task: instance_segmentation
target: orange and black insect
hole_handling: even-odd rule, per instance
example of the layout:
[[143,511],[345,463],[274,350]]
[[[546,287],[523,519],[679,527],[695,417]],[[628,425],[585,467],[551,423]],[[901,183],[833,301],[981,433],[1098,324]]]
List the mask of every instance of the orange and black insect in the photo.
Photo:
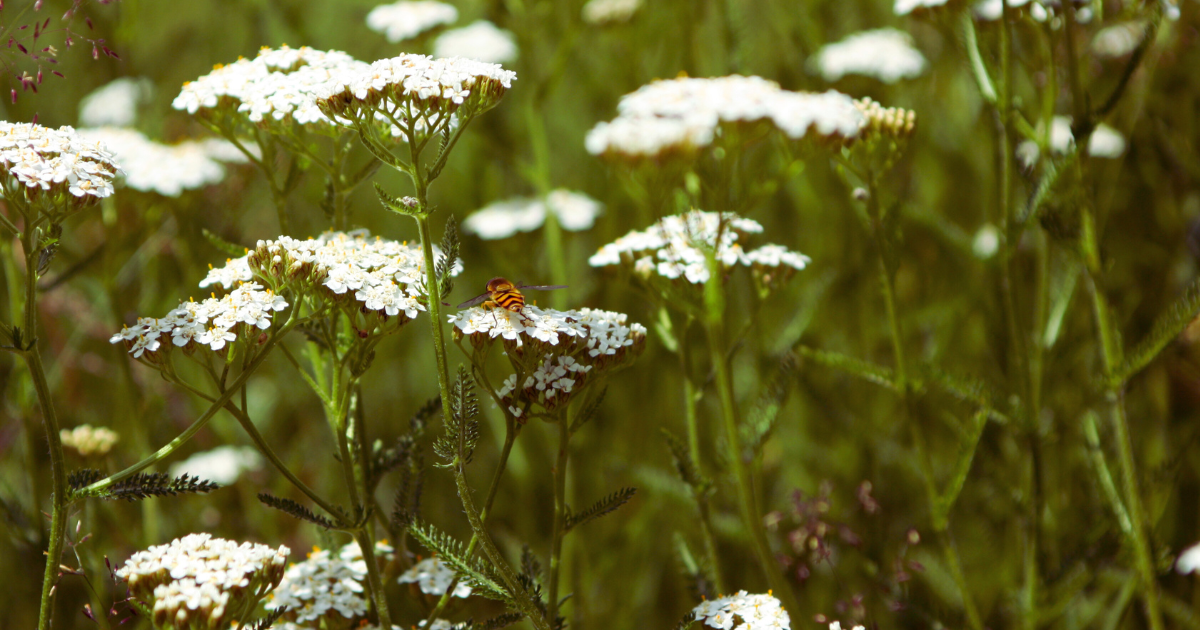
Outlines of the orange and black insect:
[[540,290],[553,290],[567,288],[567,285],[524,285],[519,282],[515,284],[502,277],[497,277],[488,282],[485,292],[461,304],[456,308],[463,309],[482,304],[490,308],[501,308],[513,312],[520,313],[525,305],[525,297],[521,291],[525,289]]

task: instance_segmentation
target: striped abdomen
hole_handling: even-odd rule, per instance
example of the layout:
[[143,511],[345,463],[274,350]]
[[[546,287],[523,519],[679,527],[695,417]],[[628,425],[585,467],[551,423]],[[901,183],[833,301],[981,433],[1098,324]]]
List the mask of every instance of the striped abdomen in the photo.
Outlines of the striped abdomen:
[[525,296],[515,288],[511,288],[492,292],[491,299],[502,308],[514,312],[518,313],[522,311],[525,304]]

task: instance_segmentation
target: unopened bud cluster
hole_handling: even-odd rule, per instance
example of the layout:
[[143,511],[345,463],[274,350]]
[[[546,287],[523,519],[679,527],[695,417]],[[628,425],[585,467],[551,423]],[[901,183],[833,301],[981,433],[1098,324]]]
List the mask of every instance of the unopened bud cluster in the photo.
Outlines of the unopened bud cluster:
[[283,577],[289,549],[285,546],[274,549],[264,545],[245,543],[239,544],[203,533],[189,535],[165,545],[153,546],[130,557],[115,575],[127,581],[130,595],[143,603],[153,611],[154,625],[161,628],[196,629],[228,626],[230,622],[249,618],[261,599],[279,584]]
[[866,140],[872,136],[882,136],[897,140],[904,140],[910,137],[916,128],[916,112],[896,107],[886,108],[869,98],[864,98],[854,101],[855,106],[864,116],[867,121],[861,137]]
[[66,429],[61,430],[60,437],[63,446],[74,450],[84,457],[102,457],[108,454],[112,448],[119,440],[119,435],[110,429],[102,427],[94,427],[84,424],[70,430]]

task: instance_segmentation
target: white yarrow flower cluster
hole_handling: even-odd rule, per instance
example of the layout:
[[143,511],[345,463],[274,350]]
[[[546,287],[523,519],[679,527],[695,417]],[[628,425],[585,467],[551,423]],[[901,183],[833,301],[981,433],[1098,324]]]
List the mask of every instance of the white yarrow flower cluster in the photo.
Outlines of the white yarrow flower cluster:
[[1191,574],[1200,571],[1200,542],[1189,547],[1180,553],[1176,561],[1175,566],[1178,573],[1185,574]]
[[[422,560],[399,576],[397,580],[401,584],[416,583],[423,594],[439,596],[444,595],[457,574],[437,556]],[[453,597],[465,598],[470,596],[472,589],[461,581],[455,586]],[[436,620],[433,627],[437,627]]]
[[290,550],[285,546],[274,549],[264,545],[248,543],[239,544],[200,532],[133,554],[115,574],[128,582],[130,595],[152,607],[156,627],[218,627],[247,617],[263,597],[280,583]]
[[507,238],[518,232],[529,232],[543,226],[548,212],[553,212],[562,227],[570,231],[583,231],[591,228],[602,207],[600,203],[584,194],[564,189],[558,189],[549,193],[545,199],[527,198],[514,198],[490,204],[469,216],[463,223],[464,231],[478,235],[481,239],[490,240]]
[[634,231],[603,247],[588,260],[593,267],[625,265],[631,267],[637,275],[647,279],[657,276],[670,280],[681,280],[694,285],[704,284],[710,277],[705,250],[713,250],[718,261],[727,268],[741,264],[759,271],[769,269],[787,272],[805,268],[809,261],[807,257],[777,245],[767,245],[748,253],[742,248],[741,237],[753,233],[762,233],[763,227],[756,222],[727,212],[723,217],[717,213],[696,210],[680,215],[668,216],[643,231]]
[[433,56],[440,58],[458,58],[471,59],[492,64],[511,63],[518,58],[519,51],[513,34],[486,20],[479,20],[467,26],[446,31],[436,38],[433,45]]
[[122,171],[115,157],[102,143],[89,141],[77,134],[72,127],[66,126],[54,129],[35,124],[0,121],[0,168],[22,186],[27,197],[46,195],[52,198],[68,194],[85,204],[113,194],[113,179]]
[[612,121],[598,123],[588,134],[584,143],[591,154],[637,160],[696,150],[711,145],[718,136],[718,129],[723,124],[768,122],[792,139],[802,139],[812,130],[822,137],[850,138],[857,134],[864,121],[848,96],[832,91],[821,94],[784,91],[776,83],[757,77],[730,76],[718,78],[683,78],[653,82],[622,98],[618,105],[618,117]]
[[93,91],[82,99],[79,106],[79,125],[85,127],[102,127],[106,126],[125,127],[131,126],[136,122],[139,104],[149,100],[152,90],[152,84],[148,79],[142,78],[120,77]]
[[367,14],[366,23],[371,30],[384,34],[389,42],[396,43],[413,38],[420,34],[439,26],[454,23],[458,18],[458,11],[454,6],[432,0],[401,0],[395,3],[376,6]]
[[199,302],[190,301],[182,304],[162,318],[139,318],[136,324],[126,327],[110,338],[110,343],[123,343],[134,358],[141,358],[149,352],[147,359],[155,358],[158,351],[178,347],[191,351],[204,346],[214,352],[224,350],[228,344],[271,327],[273,313],[288,308],[287,300],[255,283],[244,283],[221,298],[212,297]]
[[112,448],[119,440],[119,435],[110,429],[103,427],[95,427],[86,424],[70,429],[62,429],[59,434],[63,446],[74,450],[84,457],[89,457],[93,456],[102,457],[108,454]]
[[194,81],[185,83],[181,92],[172,103],[173,108],[193,114],[205,114],[224,106],[244,115],[252,123],[284,122],[293,121],[301,125],[333,123],[315,104],[315,96],[329,81],[370,68],[367,64],[339,51],[320,51],[305,47],[294,49],[285,46],[279,49],[263,48],[254,60],[240,59],[234,63],[218,67],[212,72]]
[[[281,581],[265,605],[266,610],[288,609],[283,618],[301,625],[327,618],[334,623],[337,615],[348,620],[367,615],[367,605],[364,587],[367,577],[367,567],[357,543],[351,543],[335,553],[315,547],[306,560],[288,567]],[[383,543],[377,543],[376,551],[391,552],[392,548]]]
[[582,17],[584,22],[595,26],[601,26],[616,23],[629,21],[642,5],[644,0],[589,0],[582,9]]
[[186,474],[224,486],[233,484],[244,472],[261,468],[264,459],[253,447],[225,445],[206,451],[197,453],[185,460],[172,465],[168,473],[174,478]]
[[908,33],[892,28],[883,28],[854,34],[836,43],[827,45],[820,49],[812,59],[812,67],[827,81],[834,82],[846,75],[855,74],[871,77],[889,84],[905,79],[919,76],[925,71],[927,64],[925,57],[914,47],[912,38]]
[[94,129],[79,129],[78,134],[90,141],[103,143],[115,156],[124,171],[124,181],[127,186],[136,190],[153,192],[166,196],[177,197],[185,190],[197,189],[221,181],[225,175],[225,167],[212,156],[209,145],[198,142],[188,141],[175,145],[166,145],[151,141],[137,130],[114,127],[103,127]]
[[737,594],[703,602],[693,609],[694,620],[703,621],[706,626],[723,630],[730,630],[734,628],[741,630],[790,630],[790,618],[778,599],[769,594],[750,594],[743,590]]
[[[298,239],[282,236],[277,240],[262,240],[244,257],[230,260],[224,268],[211,270],[203,284],[223,284],[242,281],[248,274],[278,287],[286,286],[301,293],[344,305],[353,311],[364,314],[372,312],[383,320],[401,315],[400,325],[416,317],[419,312],[426,310],[422,295],[425,278],[424,259],[420,246],[370,236],[366,229],[347,233],[328,232],[316,238]],[[461,262],[457,261],[451,272],[457,274],[461,269]]]

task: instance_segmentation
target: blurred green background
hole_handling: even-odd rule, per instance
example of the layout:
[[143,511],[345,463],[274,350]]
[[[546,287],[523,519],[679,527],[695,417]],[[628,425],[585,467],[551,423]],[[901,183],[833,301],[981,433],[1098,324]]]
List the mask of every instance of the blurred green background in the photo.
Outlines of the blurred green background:
[[[583,136],[597,122],[613,118],[619,97],[658,77],[760,75],[793,90],[836,90],[918,112],[918,131],[885,187],[902,216],[897,293],[911,361],[978,378],[1007,393],[1010,376],[998,258],[980,259],[971,248],[978,229],[998,222],[998,129],[969,72],[951,19],[896,17],[888,0],[649,0],[628,24],[599,28],[580,23],[581,1],[455,1],[462,25],[484,17],[517,34],[519,79],[499,107],[472,124],[432,192],[436,225],[512,195],[532,195],[530,116],[546,125],[551,185],[583,191],[606,204],[594,230],[566,234],[568,305],[621,311],[650,326],[658,313],[636,290],[586,265],[596,248],[648,223],[617,171],[584,151]],[[854,533],[830,541],[834,553],[792,583],[802,609],[791,611],[793,628],[815,627],[814,616],[849,619],[858,611],[879,628],[966,627],[958,592],[931,533],[924,482],[896,395],[811,361],[801,363],[776,430],[764,448],[759,483],[764,511],[781,512],[772,543],[788,557],[795,495],[828,497],[823,519]],[[242,165],[217,185],[172,199],[119,189],[116,221],[106,227],[95,210],[72,219],[51,274],[78,270],[44,294],[42,341],[65,427],[88,423],[117,430],[122,440],[102,465],[116,471],[173,438],[206,407],[107,343],[108,336],[138,316],[160,314],[200,291],[195,284],[226,257],[200,235],[202,227],[242,246],[279,235],[270,194],[259,172]],[[679,362],[652,333],[648,350],[634,366],[614,378],[598,419],[575,436],[568,502],[581,507],[626,484],[640,488],[632,503],[568,540],[567,618],[576,628],[669,628],[696,603],[676,552],[678,536],[699,553],[695,508],[658,431],[684,432]],[[1196,274],[1200,247],[1200,49],[1200,3],[1185,0],[1180,21],[1167,23],[1109,122],[1129,139],[1123,158],[1091,161],[1082,194],[1093,201],[1098,215],[1107,293],[1128,346],[1142,336]],[[190,117],[169,107],[181,84],[265,46],[292,45],[345,51],[363,61],[428,50],[427,39],[395,45],[367,29],[363,18],[375,3],[358,0],[158,2],[125,0],[80,8],[121,59],[90,59],[86,45],[59,52],[61,77],[3,107],[5,120],[75,125],[80,97],[119,76],[148,77],[156,90],[137,127],[164,142],[208,135]],[[1144,619],[1129,589],[1133,563],[1092,469],[1080,419],[1104,403],[1091,303],[1080,278],[1044,364],[1044,408],[1035,426],[1041,454],[1039,627],[1142,627]],[[844,182],[828,159],[818,158],[749,215],[767,226],[765,238],[810,255],[813,264],[764,305],[734,359],[736,392],[749,404],[793,340],[890,366],[890,344],[871,241]],[[1198,540],[1200,348],[1187,332],[1129,385],[1127,401],[1161,586],[1177,612],[1171,626],[1195,627],[1200,586],[1169,569],[1175,553]],[[989,627],[1014,627],[1019,619],[1028,432],[992,423],[987,428],[949,525],[973,599]],[[192,532],[290,546],[296,561],[314,544],[329,545],[314,529],[258,504],[257,491],[294,496],[284,480],[266,467],[211,495],[87,505],[80,555],[121,563],[133,551]],[[48,463],[42,438],[26,436],[22,414],[37,414],[31,388],[19,362],[0,359],[0,491],[7,521],[0,542],[0,628],[31,628],[36,620],[45,525],[33,516],[34,492],[47,507]],[[315,398],[280,356],[251,381],[252,416],[285,459],[314,488],[336,496],[335,450]],[[551,527],[554,427],[530,425],[520,434],[490,528],[514,559],[525,542],[546,557]],[[438,391],[428,329],[422,322],[386,341],[363,383],[369,435],[387,444],[406,428],[408,416]],[[888,26],[907,29],[931,64],[923,76],[892,85],[854,76],[830,85],[808,70],[805,60],[821,46],[857,31]],[[450,301],[467,300],[496,274],[542,284],[551,281],[540,231],[492,242],[464,235],[465,270]],[[767,589],[740,523],[729,473],[717,471],[717,532],[727,586],[756,593]],[[959,451],[952,427],[967,420],[973,408],[933,393],[918,396],[915,414],[941,484]],[[1023,21],[1015,26],[1016,92],[1034,123],[1046,66],[1038,27]],[[81,611],[92,587],[104,602],[124,596],[99,563],[84,577],[65,575],[59,587],[57,628],[93,627]],[[1051,214],[1045,230],[1031,229],[1017,249],[1022,314],[1034,309],[1029,289],[1038,273],[1032,241],[1050,239],[1050,265],[1057,270],[1073,256]],[[470,535],[448,473],[429,471],[424,517],[462,538]],[[382,210],[365,185],[352,196],[353,224],[389,238],[415,240],[414,225]],[[292,236],[315,235],[328,226],[319,208],[322,180],[311,171],[291,198]],[[480,493],[486,487],[504,427],[498,413],[487,408],[489,425],[470,474]],[[218,417],[177,456],[249,441],[229,417]],[[1097,100],[1109,92],[1124,62],[1096,60],[1082,50],[1080,72]],[[734,280],[729,318],[735,331],[758,307],[746,281]],[[699,408],[706,435],[719,435],[716,391],[708,389]],[[397,588],[392,613],[404,628],[423,617]],[[986,61],[995,68],[996,25],[979,25]],[[399,175],[381,172],[375,179],[391,191],[408,190]],[[866,512],[857,493],[868,480],[879,510]],[[54,29],[66,4],[49,1],[42,12]],[[1033,173],[1017,172],[1015,196],[1031,193]],[[488,604],[472,603],[453,618],[487,617]],[[1108,0],[1109,21],[1137,10]],[[714,443],[704,445],[709,471],[722,462]],[[38,460],[44,479],[28,479],[25,461]],[[898,558],[919,563],[903,565],[911,580],[896,580]],[[24,58],[10,57],[10,74],[30,67]],[[1078,30],[1083,43],[1103,25],[1094,23]],[[390,504],[390,480],[379,495]]]

